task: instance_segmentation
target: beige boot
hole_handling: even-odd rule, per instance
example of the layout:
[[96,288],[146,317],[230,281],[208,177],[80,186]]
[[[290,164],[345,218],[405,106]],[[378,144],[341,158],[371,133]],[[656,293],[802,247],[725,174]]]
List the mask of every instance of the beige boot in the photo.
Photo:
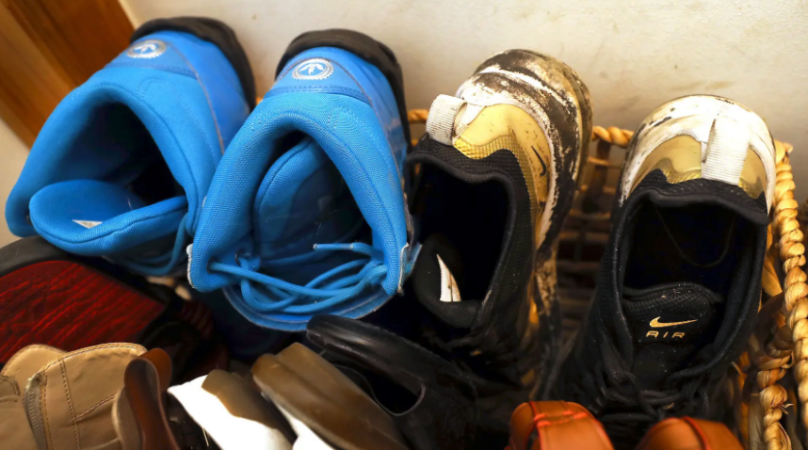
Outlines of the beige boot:
[[[36,345],[25,347],[12,357],[0,373],[0,436],[3,442],[20,442],[12,448],[48,450],[80,450],[84,449],[105,450],[120,449],[121,444],[112,423],[113,398],[122,387],[124,372],[129,362],[147,350],[137,344],[113,343],[94,346],[68,353],[50,346]],[[36,445],[30,446],[32,439]]]
[[6,447],[21,450],[37,450],[37,446],[26,416],[23,404],[23,400],[16,380],[12,377],[0,376],[0,441]]

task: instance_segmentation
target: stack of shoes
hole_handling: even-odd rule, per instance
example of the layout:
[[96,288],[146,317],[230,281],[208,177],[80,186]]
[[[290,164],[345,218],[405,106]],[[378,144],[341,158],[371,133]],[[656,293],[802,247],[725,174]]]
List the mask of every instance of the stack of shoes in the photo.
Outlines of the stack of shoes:
[[361,450],[371,448],[426,450],[469,447],[474,440],[477,409],[475,390],[459,370],[447,362],[403,339],[371,325],[347,318],[335,316],[318,316],[310,321],[307,332],[309,339],[325,350],[323,356],[333,353],[341,357],[338,363],[332,363],[311,349],[299,343],[293,344],[276,355],[266,354],[259,357],[246,377],[223,371],[217,371],[167,390],[168,396],[179,402],[188,414],[221,449],[328,449]]
[[186,18],[151,20],[136,30],[130,47],[62,101],[41,131],[6,207],[9,228],[24,239],[0,250],[0,443],[17,449],[136,450],[322,450],[735,449],[741,445],[721,419],[728,415],[718,399],[730,365],[741,354],[755,325],[775,178],[774,143],[762,118],[731,100],[709,96],[682,97],[653,110],[634,134],[619,181],[610,234],[589,313],[575,339],[564,341],[556,282],[556,257],[560,233],[575,196],[593,130],[591,96],[575,71],[555,58],[526,50],[507,50],[484,61],[453,95],[439,95],[430,106],[425,133],[413,146],[407,123],[402,70],[392,49],[368,36],[341,29],[308,32],[291,41],[278,64],[275,84],[257,105],[250,63],[231,29],[214,19]]

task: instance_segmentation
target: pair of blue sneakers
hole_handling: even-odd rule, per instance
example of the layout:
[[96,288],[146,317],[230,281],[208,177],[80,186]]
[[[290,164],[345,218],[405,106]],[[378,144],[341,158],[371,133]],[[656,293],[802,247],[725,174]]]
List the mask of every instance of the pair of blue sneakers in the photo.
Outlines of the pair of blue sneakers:
[[219,21],[199,18],[174,18],[148,22],[134,32],[131,46],[61,102],[40,132],[21,175],[8,200],[5,214],[11,231],[20,236],[39,235],[63,250],[82,255],[104,257],[140,274],[157,276],[176,275],[186,270],[190,283],[203,293],[223,288],[231,304],[250,321],[263,327],[288,331],[303,330],[313,314],[326,313],[356,318],[376,310],[400,289],[417,255],[405,201],[403,167],[409,141],[401,69],[388,47],[362,34],[342,29],[305,33],[292,42],[279,64],[276,83],[256,108],[254,82],[249,63],[232,30]]

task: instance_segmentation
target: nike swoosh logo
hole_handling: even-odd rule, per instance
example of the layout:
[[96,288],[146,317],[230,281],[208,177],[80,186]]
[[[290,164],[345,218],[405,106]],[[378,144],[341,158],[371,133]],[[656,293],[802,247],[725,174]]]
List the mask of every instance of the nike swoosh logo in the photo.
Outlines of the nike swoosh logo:
[[547,171],[547,167],[539,152],[533,147],[531,145],[532,150],[534,151],[538,158],[542,166],[542,173],[539,175],[542,176],[546,175]]
[[677,322],[673,322],[667,323],[659,322],[660,316],[650,321],[649,325],[653,328],[658,328],[667,327],[686,324],[696,322],[697,319],[686,321]]

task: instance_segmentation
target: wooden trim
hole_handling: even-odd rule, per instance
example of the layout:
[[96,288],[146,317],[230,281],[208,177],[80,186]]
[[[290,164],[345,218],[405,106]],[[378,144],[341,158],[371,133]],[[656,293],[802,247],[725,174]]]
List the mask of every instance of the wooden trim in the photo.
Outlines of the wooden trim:
[[0,116],[21,139],[30,146],[47,118],[62,98],[82,83],[127,47],[133,28],[117,0],[0,0],[0,48],[3,54],[0,58]]

